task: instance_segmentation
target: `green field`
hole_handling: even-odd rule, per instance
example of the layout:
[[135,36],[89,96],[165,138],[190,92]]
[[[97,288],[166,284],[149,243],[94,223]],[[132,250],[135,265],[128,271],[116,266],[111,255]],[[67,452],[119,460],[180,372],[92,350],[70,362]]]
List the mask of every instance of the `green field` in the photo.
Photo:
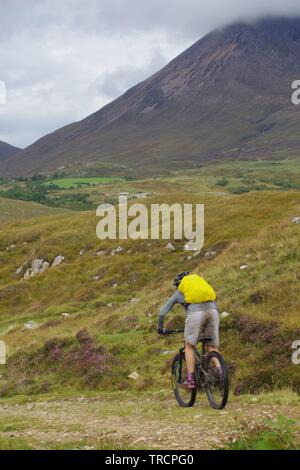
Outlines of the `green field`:
[[62,189],[66,189],[77,188],[83,186],[94,186],[102,184],[107,184],[121,181],[125,181],[121,178],[113,177],[79,177],[77,178],[64,178],[54,179],[46,182],[45,185],[54,185]]
[[36,217],[42,217],[52,215],[57,215],[66,213],[70,213],[70,211],[57,208],[52,208],[44,205],[29,201],[22,201],[4,198],[0,197],[0,224],[2,224],[11,221],[20,221],[31,218]]

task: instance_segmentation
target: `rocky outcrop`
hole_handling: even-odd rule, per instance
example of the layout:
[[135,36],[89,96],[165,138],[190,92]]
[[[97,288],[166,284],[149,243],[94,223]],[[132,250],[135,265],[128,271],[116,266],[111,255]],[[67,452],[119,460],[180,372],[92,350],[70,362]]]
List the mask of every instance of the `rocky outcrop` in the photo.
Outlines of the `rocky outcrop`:
[[39,258],[35,259],[31,261],[27,261],[21,266],[16,270],[16,276],[22,276],[23,280],[27,280],[35,276],[46,272],[50,267],[52,268],[60,265],[64,260],[64,256],[60,255],[53,260],[52,265],[47,261]]

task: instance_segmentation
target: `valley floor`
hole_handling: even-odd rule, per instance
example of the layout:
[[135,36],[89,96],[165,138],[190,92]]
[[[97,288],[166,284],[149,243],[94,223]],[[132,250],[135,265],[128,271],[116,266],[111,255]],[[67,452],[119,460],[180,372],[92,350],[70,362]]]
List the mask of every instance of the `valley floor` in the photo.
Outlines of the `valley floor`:
[[201,395],[193,409],[181,409],[167,390],[152,394],[133,396],[125,392],[89,397],[73,397],[61,399],[54,398],[45,400],[40,397],[35,401],[17,402],[16,399],[3,401],[0,405],[0,449],[3,441],[2,448],[20,447],[40,449],[151,449],[174,449],[197,450],[227,448],[250,434],[258,435],[270,426],[277,429],[285,446],[285,425],[289,418],[293,418],[293,442],[299,442],[300,420],[300,398],[293,394],[291,402],[283,401],[281,393],[256,396],[233,397],[225,411],[214,411],[207,404],[205,396]]

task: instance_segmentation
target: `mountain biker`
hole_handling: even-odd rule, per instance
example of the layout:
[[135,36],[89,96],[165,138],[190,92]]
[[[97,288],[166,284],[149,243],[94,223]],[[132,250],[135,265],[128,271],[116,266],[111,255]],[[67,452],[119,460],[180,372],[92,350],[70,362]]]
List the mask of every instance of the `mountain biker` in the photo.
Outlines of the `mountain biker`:
[[167,313],[172,309],[175,304],[180,304],[184,307],[186,314],[185,329],[184,333],[185,343],[185,355],[188,374],[186,384],[189,389],[196,389],[195,376],[195,358],[194,347],[197,345],[200,334],[213,338],[208,344],[208,351],[218,351],[219,345],[219,316],[216,302],[216,294],[213,288],[201,277],[196,274],[192,274],[188,272],[183,272],[176,276],[173,286],[177,288],[176,292],[166,303],[159,312],[158,331],[159,334],[165,334],[164,323],[164,319]]

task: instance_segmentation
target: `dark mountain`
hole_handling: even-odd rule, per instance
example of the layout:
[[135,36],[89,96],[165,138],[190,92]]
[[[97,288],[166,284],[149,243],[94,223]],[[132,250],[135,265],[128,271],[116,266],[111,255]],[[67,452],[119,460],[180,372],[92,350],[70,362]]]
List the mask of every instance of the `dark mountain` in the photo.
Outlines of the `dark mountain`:
[[300,78],[300,19],[288,19],[278,18],[262,20],[254,24],[236,24],[210,33],[184,52],[153,76],[128,91],[124,95],[82,121],[67,126],[41,139],[14,158],[0,165],[0,171],[8,175],[25,175],[40,172],[51,172],[64,165],[68,173],[85,172],[92,174],[107,169],[121,172],[123,168],[146,174],[172,168],[190,168],[208,160],[224,158],[283,158],[292,154],[300,153],[300,108],[291,103],[291,83]]
[[[0,141],[0,162],[6,160],[10,159],[10,158],[18,153],[21,149],[8,144],[4,142]],[[1,177],[1,172],[0,175]]]

